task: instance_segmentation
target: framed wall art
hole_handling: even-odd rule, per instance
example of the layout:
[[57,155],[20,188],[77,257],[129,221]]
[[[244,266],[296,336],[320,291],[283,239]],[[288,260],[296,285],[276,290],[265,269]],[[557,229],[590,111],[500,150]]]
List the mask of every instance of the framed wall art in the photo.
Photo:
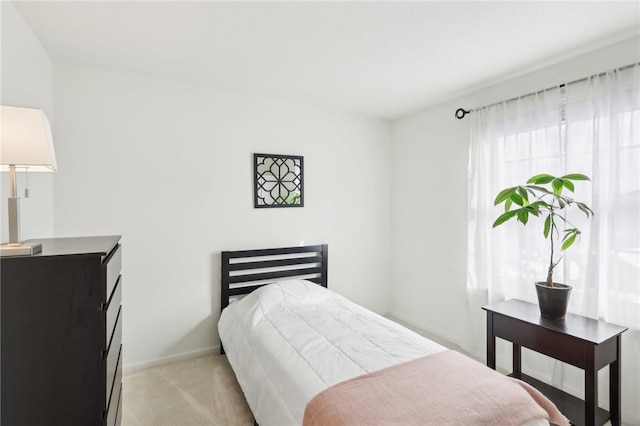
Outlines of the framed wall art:
[[290,207],[304,207],[304,181],[303,177],[304,165],[302,156],[298,156],[274,154],[254,154],[254,208]]

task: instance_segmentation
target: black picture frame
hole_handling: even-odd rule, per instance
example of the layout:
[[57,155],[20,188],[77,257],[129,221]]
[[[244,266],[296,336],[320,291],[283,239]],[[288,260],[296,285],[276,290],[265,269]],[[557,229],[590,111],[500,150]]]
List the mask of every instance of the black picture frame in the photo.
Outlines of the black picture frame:
[[254,208],[304,207],[304,160],[303,156],[255,153],[253,156],[254,160]]

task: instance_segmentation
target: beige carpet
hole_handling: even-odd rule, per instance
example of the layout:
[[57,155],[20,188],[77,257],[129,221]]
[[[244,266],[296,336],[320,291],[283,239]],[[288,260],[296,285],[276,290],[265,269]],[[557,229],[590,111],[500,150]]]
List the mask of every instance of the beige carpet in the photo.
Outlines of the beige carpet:
[[123,376],[123,401],[122,426],[201,426],[210,425],[233,426],[253,426],[253,418],[231,368],[225,356],[213,355],[156,367]]

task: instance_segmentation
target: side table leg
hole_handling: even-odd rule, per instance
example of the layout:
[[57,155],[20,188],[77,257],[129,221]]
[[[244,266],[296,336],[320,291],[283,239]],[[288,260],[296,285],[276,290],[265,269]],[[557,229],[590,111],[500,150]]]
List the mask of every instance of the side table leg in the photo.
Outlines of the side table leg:
[[495,338],[493,328],[493,312],[487,312],[487,327],[486,331],[487,345],[487,366],[495,370]]
[[513,348],[512,369],[515,374],[519,375],[521,372],[521,345],[514,343],[512,344]]
[[621,364],[620,360],[621,354],[621,337],[619,334],[616,338],[616,360],[610,364],[610,387],[609,391],[610,405],[610,419],[612,426],[620,426],[621,422],[621,401],[620,397],[621,391]]
[[596,425],[596,418],[598,406],[598,371],[596,370],[595,359],[595,347],[591,345],[585,345],[585,393],[585,426],[591,426]]

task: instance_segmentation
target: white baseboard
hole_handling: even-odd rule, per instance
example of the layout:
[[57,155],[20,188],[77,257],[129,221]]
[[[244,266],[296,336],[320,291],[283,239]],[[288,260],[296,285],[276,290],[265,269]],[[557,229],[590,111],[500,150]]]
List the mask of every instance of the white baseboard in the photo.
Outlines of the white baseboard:
[[123,365],[123,374],[128,374],[148,369],[154,367],[169,364],[176,362],[209,355],[216,355],[220,353],[220,345],[210,347],[196,350],[168,356],[160,358],[134,363],[126,364]]
[[[429,334],[439,338],[444,339],[446,343],[455,345],[459,348],[463,347],[458,337],[447,333],[442,332],[442,330],[437,330],[433,328],[427,327],[420,327],[413,325],[412,321],[403,316],[404,315],[396,313],[391,313],[387,315],[387,318],[394,320],[404,326],[422,335],[427,334],[427,338]],[[448,346],[447,344],[443,344],[443,346]]]

